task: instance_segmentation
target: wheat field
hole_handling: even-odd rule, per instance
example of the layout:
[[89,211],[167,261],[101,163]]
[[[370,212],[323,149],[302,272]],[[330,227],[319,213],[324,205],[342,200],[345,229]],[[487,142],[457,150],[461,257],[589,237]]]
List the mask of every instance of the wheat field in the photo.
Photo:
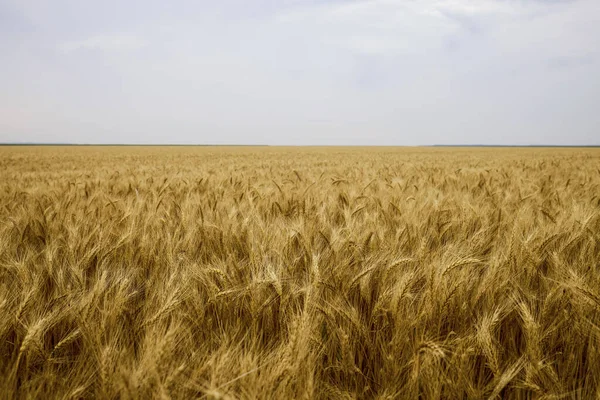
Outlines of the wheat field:
[[363,398],[368,399],[600,398],[600,149],[173,147],[0,147],[0,398],[199,399]]

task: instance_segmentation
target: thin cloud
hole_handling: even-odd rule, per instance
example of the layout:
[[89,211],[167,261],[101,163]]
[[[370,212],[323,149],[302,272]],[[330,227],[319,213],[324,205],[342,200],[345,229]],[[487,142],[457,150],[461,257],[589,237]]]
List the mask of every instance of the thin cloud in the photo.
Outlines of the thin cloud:
[[112,35],[100,35],[94,36],[80,40],[73,40],[60,43],[58,47],[59,51],[66,54],[84,50],[118,51],[126,51],[133,50],[145,47],[148,43],[146,41],[134,35],[122,34],[116,34]]
[[560,56],[554,57],[549,59],[547,63],[551,68],[556,69],[572,68],[591,65],[595,63],[595,57],[591,54],[585,54],[587,55],[575,56]]

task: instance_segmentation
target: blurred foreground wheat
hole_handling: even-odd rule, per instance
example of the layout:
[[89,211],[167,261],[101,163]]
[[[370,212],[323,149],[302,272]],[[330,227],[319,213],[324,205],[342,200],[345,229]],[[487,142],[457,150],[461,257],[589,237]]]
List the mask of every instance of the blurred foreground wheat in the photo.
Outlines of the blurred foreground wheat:
[[592,149],[195,148],[0,147],[0,398],[332,398],[447,398],[597,398],[600,393],[600,150]]

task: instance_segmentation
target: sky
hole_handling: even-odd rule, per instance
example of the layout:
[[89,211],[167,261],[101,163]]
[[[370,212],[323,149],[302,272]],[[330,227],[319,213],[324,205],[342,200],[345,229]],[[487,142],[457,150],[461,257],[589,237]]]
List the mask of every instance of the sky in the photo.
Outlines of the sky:
[[85,1],[81,0],[0,0],[0,142],[89,143],[331,145],[529,144],[580,145],[600,144],[600,0],[198,0],[194,1],[130,0]]

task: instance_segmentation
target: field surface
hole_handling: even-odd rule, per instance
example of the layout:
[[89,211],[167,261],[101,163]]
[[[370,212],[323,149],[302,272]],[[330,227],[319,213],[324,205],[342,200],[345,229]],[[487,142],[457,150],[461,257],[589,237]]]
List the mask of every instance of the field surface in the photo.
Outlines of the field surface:
[[239,398],[364,398],[368,399],[593,398],[600,396],[600,149],[163,147],[0,147],[0,397],[53,399],[108,398],[140,399]]

